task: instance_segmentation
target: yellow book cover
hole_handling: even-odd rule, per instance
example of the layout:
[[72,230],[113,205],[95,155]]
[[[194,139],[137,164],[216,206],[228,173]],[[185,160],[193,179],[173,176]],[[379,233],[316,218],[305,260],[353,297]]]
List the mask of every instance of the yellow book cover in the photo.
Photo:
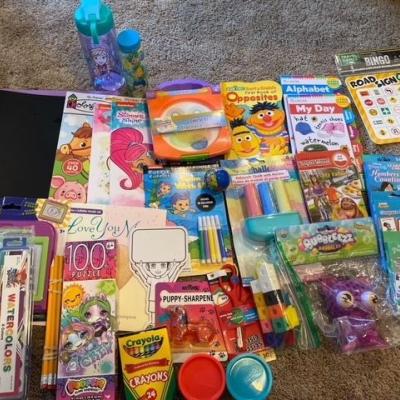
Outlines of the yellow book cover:
[[368,133],[372,141],[378,144],[384,144],[400,142],[400,72],[398,69],[384,72],[368,72],[358,75],[352,75],[346,78],[345,82]]
[[289,140],[288,133],[285,126],[285,113],[282,106],[282,88],[277,82],[269,80],[255,82],[225,82],[221,83],[221,90],[224,103],[225,113],[230,125],[232,137],[232,149],[226,158],[231,159],[246,158],[250,158],[262,155],[279,155],[289,153]]
[[118,338],[124,386],[125,396],[126,400],[173,400],[176,390],[176,383],[168,334],[166,327],[145,331]]

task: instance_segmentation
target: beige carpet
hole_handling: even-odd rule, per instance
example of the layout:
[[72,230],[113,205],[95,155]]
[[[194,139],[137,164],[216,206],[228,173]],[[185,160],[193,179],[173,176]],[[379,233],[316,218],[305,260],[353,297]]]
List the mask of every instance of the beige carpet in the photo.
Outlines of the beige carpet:
[[[217,82],[222,80],[276,78],[282,73],[335,73],[333,54],[337,51],[396,46],[399,38],[400,2],[392,0],[350,0],[346,1],[320,0],[263,1],[249,0],[119,0],[111,3],[115,11],[117,25],[121,28],[136,27],[143,33],[146,58],[152,86],[166,79],[195,77]],[[0,87],[68,89],[88,89],[88,76],[72,20],[72,14],[77,2],[69,0],[0,0]],[[320,399],[383,400],[400,399],[400,351],[395,349],[351,356],[338,355],[328,345],[319,350],[307,352],[284,351],[273,365],[276,381],[271,399],[304,400]],[[43,329],[35,327],[30,399],[43,399],[43,394],[38,390]],[[393,147],[378,149],[368,145],[369,151],[399,151]]]

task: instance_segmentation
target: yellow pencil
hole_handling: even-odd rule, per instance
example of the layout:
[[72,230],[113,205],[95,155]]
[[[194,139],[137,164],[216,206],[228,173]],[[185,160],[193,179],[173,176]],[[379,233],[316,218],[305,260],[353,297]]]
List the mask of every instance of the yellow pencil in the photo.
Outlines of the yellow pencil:
[[46,327],[44,347],[43,360],[42,366],[41,387],[44,389],[46,389],[48,385],[49,371],[50,346],[53,334],[52,329],[52,322],[54,311],[55,278],[57,266],[57,255],[53,262],[50,272],[48,294],[48,301],[47,314]]
[[52,356],[50,363],[50,387],[55,389],[57,379],[58,357],[59,334],[60,326],[61,310],[62,296],[63,280],[64,258],[63,256],[57,256],[58,260],[56,273],[55,292],[55,308],[53,324]]

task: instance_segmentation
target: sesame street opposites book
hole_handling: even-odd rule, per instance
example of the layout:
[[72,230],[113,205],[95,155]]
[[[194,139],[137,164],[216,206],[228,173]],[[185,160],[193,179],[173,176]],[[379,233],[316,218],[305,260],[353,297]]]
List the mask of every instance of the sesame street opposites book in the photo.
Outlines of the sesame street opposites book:
[[131,233],[138,228],[163,227],[166,223],[166,211],[162,210],[117,206],[77,204],[71,209],[70,222],[67,231],[67,242],[102,240],[116,240],[117,246],[117,266],[116,279],[117,287],[116,302],[117,306],[116,315],[116,330],[139,331],[147,327],[150,322],[150,317],[148,313],[146,289],[134,273],[129,261],[129,246]]
[[289,140],[287,131],[285,125],[285,114],[282,105],[282,88],[277,82],[269,80],[254,82],[225,82],[221,83],[221,90],[223,97],[225,113],[231,127],[232,139],[232,149],[227,157],[228,159],[249,158],[261,155],[277,155],[289,153]]

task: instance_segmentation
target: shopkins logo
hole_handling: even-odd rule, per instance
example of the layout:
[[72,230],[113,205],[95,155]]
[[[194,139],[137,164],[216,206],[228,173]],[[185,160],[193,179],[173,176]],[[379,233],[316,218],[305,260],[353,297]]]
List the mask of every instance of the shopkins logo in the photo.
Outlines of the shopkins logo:
[[338,251],[345,247],[345,246],[354,244],[356,241],[353,233],[347,229],[341,228],[335,228],[326,227],[319,229],[318,233],[312,235],[306,234],[301,238],[300,251],[311,252],[314,250],[324,253],[330,253]]
[[68,396],[76,396],[83,393],[101,393],[105,390],[107,382],[105,378],[101,378],[91,377],[93,378],[72,379],[68,379],[68,380],[65,386],[65,390]]

